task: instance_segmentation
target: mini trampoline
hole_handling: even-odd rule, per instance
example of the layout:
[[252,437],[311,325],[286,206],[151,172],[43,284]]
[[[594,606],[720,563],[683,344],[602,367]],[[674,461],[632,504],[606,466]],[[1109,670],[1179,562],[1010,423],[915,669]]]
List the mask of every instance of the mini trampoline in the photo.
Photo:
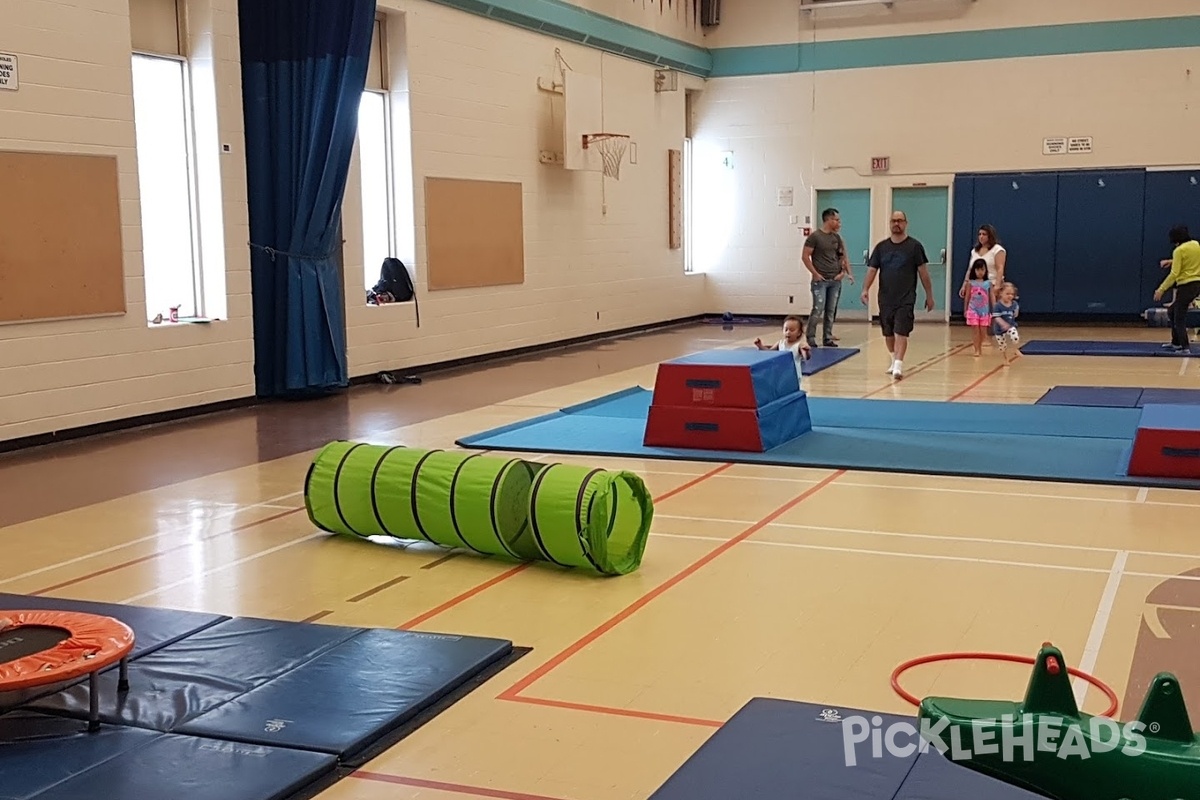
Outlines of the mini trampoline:
[[0,693],[58,684],[88,675],[90,707],[88,731],[97,731],[100,725],[97,675],[106,668],[119,662],[120,670],[118,692],[128,691],[128,657],[135,640],[134,633],[127,625],[111,617],[85,613],[49,610],[0,611]]

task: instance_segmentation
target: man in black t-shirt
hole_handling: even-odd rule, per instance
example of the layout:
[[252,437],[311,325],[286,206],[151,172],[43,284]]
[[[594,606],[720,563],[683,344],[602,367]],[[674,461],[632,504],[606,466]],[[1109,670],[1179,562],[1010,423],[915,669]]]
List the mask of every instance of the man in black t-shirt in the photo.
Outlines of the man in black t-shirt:
[[890,221],[891,237],[878,243],[871,254],[868,263],[869,269],[861,297],[864,306],[869,304],[869,290],[878,275],[880,285],[878,297],[880,325],[891,357],[891,364],[886,372],[896,379],[902,378],[904,357],[907,347],[907,340],[913,329],[915,320],[916,284],[919,276],[924,289],[927,312],[934,309],[931,279],[928,270],[928,259],[922,244],[917,240],[907,236],[907,217],[903,211],[894,211]]

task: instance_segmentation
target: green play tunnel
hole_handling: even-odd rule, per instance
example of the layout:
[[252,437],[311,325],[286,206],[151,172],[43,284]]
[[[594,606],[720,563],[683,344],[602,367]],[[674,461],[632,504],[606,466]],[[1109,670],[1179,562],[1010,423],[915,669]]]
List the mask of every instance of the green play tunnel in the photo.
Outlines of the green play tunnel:
[[539,560],[609,575],[626,575],[640,567],[653,515],[653,501],[641,478],[631,472],[603,470],[564,464],[546,464],[479,454],[337,441],[327,445],[316,455],[305,480],[304,494],[309,517],[323,531],[364,537],[385,536],[408,540],[424,540],[449,548],[466,548],[481,554],[526,561]]

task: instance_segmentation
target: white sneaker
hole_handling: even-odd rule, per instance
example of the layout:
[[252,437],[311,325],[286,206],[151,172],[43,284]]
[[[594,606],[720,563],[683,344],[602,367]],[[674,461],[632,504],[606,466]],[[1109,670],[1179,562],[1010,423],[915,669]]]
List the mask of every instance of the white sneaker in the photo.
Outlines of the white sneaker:
[[886,374],[890,375],[894,375],[895,365],[894,359],[889,365],[889,366],[886,370]]
[[893,378],[897,380],[902,379],[903,375],[902,372],[902,366],[901,362],[896,361],[893,365],[891,372]]

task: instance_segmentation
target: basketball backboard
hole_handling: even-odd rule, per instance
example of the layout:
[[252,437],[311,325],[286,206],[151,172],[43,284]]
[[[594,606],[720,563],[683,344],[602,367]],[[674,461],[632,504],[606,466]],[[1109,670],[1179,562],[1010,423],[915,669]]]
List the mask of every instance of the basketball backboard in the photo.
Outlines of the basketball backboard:
[[602,100],[603,84],[601,79],[568,69],[564,71],[564,102],[565,108],[564,123],[563,166],[570,170],[602,171],[603,167],[602,157],[595,147],[584,149],[583,144],[583,135],[604,132],[602,125]]

